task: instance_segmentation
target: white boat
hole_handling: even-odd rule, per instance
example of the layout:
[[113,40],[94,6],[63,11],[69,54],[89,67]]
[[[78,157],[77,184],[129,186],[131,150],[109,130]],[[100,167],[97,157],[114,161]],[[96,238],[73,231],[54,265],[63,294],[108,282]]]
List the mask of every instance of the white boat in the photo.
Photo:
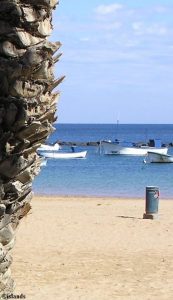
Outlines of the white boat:
[[173,163],[173,156],[166,154],[162,154],[154,152],[148,152],[145,159],[144,160],[145,163]]
[[85,151],[75,152],[73,145],[72,148],[71,146],[72,152],[65,152],[59,151],[61,148],[59,144],[57,143],[53,144],[55,145],[48,145],[46,144],[42,145],[37,149],[39,154],[43,157],[45,158],[64,159],[84,158],[86,157],[87,153],[87,151]]
[[160,147],[142,146],[138,146],[131,144],[123,144],[117,141],[114,142],[110,141],[101,141],[100,144],[101,149],[101,153],[103,153],[107,155],[127,155],[144,156],[149,152],[153,152],[163,154],[167,154],[168,148],[169,147]]
[[46,158],[59,159],[72,159],[81,158],[85,158],[87,154],[87,151],[75,152],[67,152],[53,151],[49,152],[51,151],[42,151],[41,154],[43,156]]
[[39,152],[44,151],[57,151],[61,149],[60,145],[57,143],[56,143],[52,145],[44,144],[42,145],[37,149]]

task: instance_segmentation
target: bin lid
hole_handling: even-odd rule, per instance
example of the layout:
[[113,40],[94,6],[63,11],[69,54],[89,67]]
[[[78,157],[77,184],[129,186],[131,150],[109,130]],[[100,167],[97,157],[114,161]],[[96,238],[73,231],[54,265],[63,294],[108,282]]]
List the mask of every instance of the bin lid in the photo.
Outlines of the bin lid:
[[156,186],[147,186],[146,189],[151,189],[158,190],[160,188]]

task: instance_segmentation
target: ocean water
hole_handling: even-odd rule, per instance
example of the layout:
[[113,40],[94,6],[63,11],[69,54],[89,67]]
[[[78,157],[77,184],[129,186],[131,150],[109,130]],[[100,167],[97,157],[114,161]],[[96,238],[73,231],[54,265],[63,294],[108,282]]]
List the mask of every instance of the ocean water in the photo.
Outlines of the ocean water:
[[[87,159],[49,159],[46,167],[42,167],[41,173],[36,178],[33,184],[35,195],[63,195],[100,196],[133,197],[139,197],[143,198],[145,195],[145,186],[158,186],[160,190],[160,197],[167,198],[173,197],[173,164],[143,164],[143,157],[125,156],[113,156],[99,155],[98,147],[81,147],[77,150],[81,150],[88,149]],[[109,124],[55,124],[56,130],[49,139],[48,142],[54,142],[58,140],[65,141],[81,142],[98,141],[105,139],[115,140],[116,138],[123,140],[135,142],[144,141],[155,138],[160,138],[163,143],[168,143],[173,142],[173,125],[143,125],[121,124],[117,125]],[[173,148],[169,147],[169,153],[173,155]]]

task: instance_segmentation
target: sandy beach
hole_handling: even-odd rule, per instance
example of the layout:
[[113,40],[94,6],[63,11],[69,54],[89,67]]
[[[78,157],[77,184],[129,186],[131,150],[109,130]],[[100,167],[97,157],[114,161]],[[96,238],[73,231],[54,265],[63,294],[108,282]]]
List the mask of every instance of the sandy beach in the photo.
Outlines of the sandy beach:
[[107,198],[57,197],[35,197],[32,202],[32,212],[22,220],[17,232],[17,239],[13,254],[14,259],[12,267],[12,273],[16,283],[15,294],[25,294],[27,299],[44,299],[96,300],[167,300],[173,300],[173,201],[160,199],[159,220],[143,220],[143,215],[145,208],[145,201],[141,199],[131,200]]

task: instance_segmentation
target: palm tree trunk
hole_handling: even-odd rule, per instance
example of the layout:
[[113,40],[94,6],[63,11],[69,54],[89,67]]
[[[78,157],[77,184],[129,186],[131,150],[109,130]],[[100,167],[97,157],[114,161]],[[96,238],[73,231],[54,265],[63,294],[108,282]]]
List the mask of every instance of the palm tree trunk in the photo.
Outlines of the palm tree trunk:
[[53,73],[54,64],[58,61],[60,55],[54,55],[61,45],[60,42],[51,43],[47,39],[52,30],[52,10],[56,8],[57,0],[1,0],[0,7],[0,297],[13,291],[14,285],[10,272],[10,265],[12,261],[9,251],[13,248],[15,240],[15,230],[21,219],[27,214],[31,207],[30,202],[32,198],[32,182],[35,176],[39,173],[41,160],[36,151],[37,149],[53,131],[52,123],[56,120],[55,116],[56,108],[56,102],[59,96],[59,92],[53,93],[54,88],[63,80],[63,77],[55,80]]

